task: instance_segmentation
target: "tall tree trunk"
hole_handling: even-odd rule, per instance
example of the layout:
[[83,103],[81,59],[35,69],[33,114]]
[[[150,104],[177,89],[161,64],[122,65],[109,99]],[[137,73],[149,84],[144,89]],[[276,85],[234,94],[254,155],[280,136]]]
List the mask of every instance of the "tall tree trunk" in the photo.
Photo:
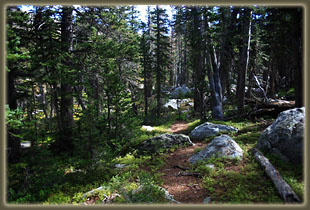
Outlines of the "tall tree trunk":
[[245,7],[244,12],[244,20],[243,25],[244,29],[243,40],[243,44],[241,56],[239,64],[238,83],[239,87],[237,87],[238,111],[239,113],[243,113],[244,109],[245,90],[247,74],[249,63],[250,42],[251,38],[251,22],[250,18],[252,14],[251,10]]
[[160,13],[158,12],[159,8],[157,4],[156,9],[157,13],[156,14],[156,20],[157,30],[156,39],[157,37],[156,44],[156,84],[157,102],[157,117],[160,117],[161,101],[161,74],[162,72],[161,67],[160,46],[160,31],[159,26],[160,28],[160,21],[159,23],[160,17]]
[[192,53],[191,57],[193,68],[193,81],[195,89],[194,92],[194,107],[195,111],[200,113],[200,117],[203,119],[205,116],[203,106],[204,83],[204,76],[202,68],[201,46],[200,16],[199,11],[198,13],[198,9],[195,5],[195,7],[192,7],[193,27],[193,31],[191,39]]
[[148,114],[148,85],[147,81],[148,77],[147,70],[147,53],[146,47],[147,41],[145,37],[145,33],[143,33],[142,38],[143,41],[142,45],[143,49],[143,66],[144,88],[144,102],[145,106],[144,110],[145,116],[146,118]]
[[[55,142],[54,147],[56,151],[72,153],[73,149],[72,137],[73,115],[73,103],[72,86],[70,82],[70,77],[72,76],[67,70],[70,66],[69,59],[65,56],[62,61],[63,65],[61,75],[61,79],[60,98],[61,96],[60,105],[60,116],[61,120],[60,133],[60,138]],[[64,54],[70,53],[72,50],[72,13],[73,9],[70,7],[63,7],[61,25],[61,34],[62,50]]]

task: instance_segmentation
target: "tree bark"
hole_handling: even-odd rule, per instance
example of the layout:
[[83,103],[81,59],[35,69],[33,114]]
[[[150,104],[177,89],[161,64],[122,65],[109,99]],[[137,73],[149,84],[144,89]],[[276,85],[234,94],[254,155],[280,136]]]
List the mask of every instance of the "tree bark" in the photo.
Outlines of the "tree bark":
[[192,7],[193,25],[193,31],[191,39],[192,51],[192,56],[191,58],[193,66],[193,82],[195,87],[194,94],[194,110],[200,113],[200,118],[203,120],[205,117],[205,112],[203,104],[204,87],[205,74],[203,69],[202,68],[202,53],[201,32],[200,30],[201,26],[200,22],[201,20],[197,5],[196,7]]
[[[205,51],[209,51],[205,53],[205,62],[207,65],[210,61],[212,63],[210,64],[205,66],[208,68],[208,75],[210,88],[211,92],[212,108],[212,115],[214,119],[221,119],[224,117],[222,107],[222,91],[220,75],[219,71],[221,63],[220,62],[217,57],[216,52],[214,48],[211,43],[211,38],[209,34],[206,35],[206,40]],[[207,16],[205,11],[204,17],[205,21],[204,25],[206,31],[208,34],[207,30],[209,29]]]
[[246,8],[244,10],[244,18],[243,25],[244,29],[243,40],[243,44],[241,56],[239,63],[238,82],[237,92],[238,106],[238,112],[241,113],[244,111],[245,88],[249,61],[250,42],[251,38],[251,22],[250,18],[252,14],[252,10],[251,12],[250,9]]
[[[61,77],[60,98],[61,96],[60,105],[60,117],[61,121],[60,130],[60,138],[53,144],[55,151],[63,152],[72,153],[73,149],[72,137],[73,115],[73,97],[72,93],[73,89],[70,80],[71,74],[67,72],[67,68],[70,68],[70,63],[67,56],[64,56],[62,62],[63,66],[62,67]],[[70,7],[63,7],[61,25],[61,34],[62,50],[64,54],[69,54],[72,50],[72,13],[73,9]]]
[[252,151],[256,159],[261,165],[274,184],[279,193],[283,200],[287,203],[292,203],[301,202],[300,198],[297,195],[285,181],[279,173],[273,166],[269,161],[260,151],[253,147]]
[[156,39],[157,37],[156,44],[156,91],[157,105],[156,114],[157,112],[157,117],[160,117],[161,105],[161,100],[160,102],[161,96],[161,75],[162,71],[161,67],[160,46],[160,38],[161,40],[160,33],[160,17],[159,8],[157,4],[156,9],[156,22],[157,28]]

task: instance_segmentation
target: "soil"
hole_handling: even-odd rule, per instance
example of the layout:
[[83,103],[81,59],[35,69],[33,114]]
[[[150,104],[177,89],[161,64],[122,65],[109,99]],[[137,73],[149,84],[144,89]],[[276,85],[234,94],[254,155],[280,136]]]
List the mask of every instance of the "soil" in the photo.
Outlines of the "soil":
[[186,122],[182,121],[176,121],[169,129],[168,131],[170,132],[177,133],[181,133],[187,130],[188,128],[188,124]]
[[[171,153],[167,157],[165,165],[158,171],[163,174],[162,177],[163,183],[162,187],[168,190],[170,194],[174,196],[174,199],[182,203],[188,203],[197,204],[202,203],[205,198],[209,196],[206,190],[202,185],[202,178],[195,176],[178,176],[178,172],[184,172],[184,169],[191,168],[191,164],[187,161],[194,153],[195,149],[200,148],[204,148],[206,145],[206,143],[198,142],[194,142],[195,145],[186,147],[182,147]],[[183,121],[177,121],[170,127],[169,131],[175,133],[184,133],[188,128],[188,124]]]
[[188,203],[197,204],[202,203],[205,198],[209,196],[206,190],[202,185],[202,178],[195,176],[176,176],[180,172],[185,172],[180,168],[191,168],[190,164],[188,161],[189,157],[193,155],[196,148],[202,148],[206,146],[206,143],[196,142],[194,146],[189,146],[184,148],[180,148],[168,155],[165,165],[158,171],[163,174],[162,177],[163,183],[162,187],[168,190],[170,194],[174,196],[174,199],[182,203]]

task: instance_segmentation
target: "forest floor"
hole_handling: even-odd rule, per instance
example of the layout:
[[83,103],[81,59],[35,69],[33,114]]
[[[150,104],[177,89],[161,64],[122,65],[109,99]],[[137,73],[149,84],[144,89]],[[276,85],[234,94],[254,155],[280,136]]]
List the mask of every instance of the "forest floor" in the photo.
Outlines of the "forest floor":
[[[89,198],[100,198],[94,200],[94,204],[102,204],[106,194],[111,195],[116,192],[125,195],[114,203],[160,203],[165,202],[158,192],[156,186],[164,187],[174,199],[182,204],[255,204],[259,203],[276,204],[283,203],[276,189],[271,181],[249,150],[255,146],[260,135],[266,127],[272,123],[274,119],[261,119],[255,122],[243,120],[219,121],[208,121],[213,123],[229,125],[238,128],[238,132],[229,134],[240,146],[244,152],[243,160],[235,160],[219,158],[214,158],[192,165],[187,161],[191,156],[204,148],[214,138],[206,138],[200,142],[192,141],[196,145],[175,147],[155,155],[136,155],[134,150],[123,156],[118,156],[107,162],[100,162],[89,169],[89,162],[82,162],[79,156],[73,157],[62,156],[56,157],[44,146],[25,144],[23,162],[9,165],[9,203],[15,203],[68,204],[84,204],[86,198],[84,194],[99,187],[103,187],[101,191]],[[150,124],[155,129],[151,131],[141,129],[139,138],[140,142],[163,133],[175,133],[188,135],[197,126],[201,124],[198,118],[174,117],[169,116],[156,125]],[[277,158],[270,156],[270,161],[301,198],[303,197],[304,186],[303,175],[301,166],[290,165],[282,162]],[[139,184],[150,187],[137,195],[130,194],[138,189]],[[124,168],[116,168],[115,164],[123,164]],[[209,168],[206,164],[212,164],[214,168]]]
[[[197,170],[196,166],[191,165],[188,160],[192,155],[201,150],[210,142],[209,140],[197,142],[193,140],[194,146],[180,147],[165,156],[164,162],[157,172],[161,175],[160,178],[162,182],[161,186],[167,190],[174,198],[177,201],[184,204],[200,204],[207,203],[236,202],[246,202],[260,203],[264,200],[271,199],[267,202],[281,202],[269,178],[265,176],[259,165],[253,161],[253,157],[247,151],[253,147],[253,141],[257,141],[258,135],[271,123],[262,119],[259,123],[251,125],[242,125],[243,129],[240,130],[238,134],[233,135],[246,151],[246,158],[238,162],[222,161],[215,160],[216,169],[210,175],[210,170],[206,175],[202,168]],[[190,123],[180,120],[176,120],[167,130],[168,132],[188,135],[191,129]],[[151,172],[149,166],[145,166],[141,169]],[[260,195],[264,190],[267,195],[263,196]],[[227,200],[230,196],[231,201]],[[199,173],[190,173],[194,171]],[[207,179],[204,177],[210,177]]]
[[187,130],[188,128],[189,127],[187,122],[183,121],[176,121],[175,123],[171,125],[171,126],[168,130],[169,132],[176,133],[181,133]]
[[[168,190],[169,194],[173,195],[175,200],[182,203],[191,203],[193,204],[202,203],[206,197],[207,193],[206,189],[202,186],[202,178],[197,176],[179,176],[179,172],[184,172],[184,170],[191,168],[188,158],[194,154],[196,149],[200,149],[204,148],[207,144],[203,142],[192,142],[195,144],[193,146],[181,147],[176,150],[168,155],[165,160],[164,165],[157,171],[161,174],[161,178],[163,182],[162,187]],[[186,132],[189,126],[187,122],[183,121],[175,121],[170,127],[167,131],[169,132],[181,134]],[[143,168],[148,171],[151,170],[147,167]]]
[[174,199],[182,203],[202,203],[205,198],[207,193],[206,189],[202,185],[202,178],[195,176],[178,176],[178,172],[184,172],[184,168],[191,168],[188,162],[188,158],[194,154],[195,149],[205,147],[207,143],[197,142],[192,146],[177,149],[175,152],[169,154],[163,167],[158,171],[163,174],[161,177],[163,181],[162,187],[168,190],[169,193],[174,196]]

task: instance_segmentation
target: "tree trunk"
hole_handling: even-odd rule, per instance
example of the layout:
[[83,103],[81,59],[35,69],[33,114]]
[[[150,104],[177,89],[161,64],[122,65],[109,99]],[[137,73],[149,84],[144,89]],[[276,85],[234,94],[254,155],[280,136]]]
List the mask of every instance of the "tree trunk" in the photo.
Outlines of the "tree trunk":
[[193,82],[195,87],[194,94],[194,110],[200,113],[200,118],[203,120],[205,117],[205,111],[203,105],[204,86],[205,86],[204,82],[205,76],[204,72],[202,68],[201,43],[201,34],[200,27],[201,29],[200,20],[200,15],[198,11],[198,9],[195,5],[195,7],[192,7],[193,23],[193,31],[191,39],[192,51],[192,56],[191,58],[193,66]]
[[249,10],[251,9],[245,8],[244,11],[244,23],[243,21],[244,33],[243,44],[241,56],[239,64],[238,83],[239,87],[237,87],[238,109],[238,113],[243,113],[244,109],[245,89],[247,75],[249,60],[250,43],[251,37],[251,22],[250,18],[252,15],[252,11]]
[[[214,119],[221,119],[224,117],[222,107],[222,92],[221,81],[219,71],[220,66],[220,62],[217,57],[216,52],[214,48],[211,43],[211,38],[209,34],[207,34],[206,37],[206,43],[205,50],[209,51],[205,53],[206,59],[206,63],[211,62],[211,64],[207,65],[209,82],[211,93],[212,115]],[[207,14],[205,12],[204,16],[205,22],[204,24],[206,32],[209,29],[208,22]]]
[[[61,99],[60,102],[60,116],[61,120],[60,133],[60,139],[55,141],[54,147],[56,151],[72,153],[73,149],[72,137],[73,115],[73,103],[72,86],[70,80],[71,74],[67,72],[67,68],[70,68],[70,64],[69,59],[65,57],[62,61],[63,65],[61,75],[61,82],[60,95]],[[70,7],[63,7],[62,17],[61,24],[61,34],[62,50],[64,54],[70,53],[72,50],[72,13],[73,9]]]
[[271,179],[274,184],[280,195],[286,203],[292,203],[301,202],[300,198],[299,198],[291,188],[285,181],[279,173],[273,166],[269,161],[260,151],[253,147],[252,151],[256,159],[261,165],[264,169],[265,171]]
[[156,9],[157,13],[156,14],[156,20],[157,30],[156,39],[157,37],[156,44],[156,84],[157,102],[157,117],[160,117],[161,103],[160,98],[161,100],[161,72],[162,74],[161,65],[160,48],[160,29],[159,31],[160,24],[159,19],[160,21],[160,15],[158,11],[159,9],[157,4]]

